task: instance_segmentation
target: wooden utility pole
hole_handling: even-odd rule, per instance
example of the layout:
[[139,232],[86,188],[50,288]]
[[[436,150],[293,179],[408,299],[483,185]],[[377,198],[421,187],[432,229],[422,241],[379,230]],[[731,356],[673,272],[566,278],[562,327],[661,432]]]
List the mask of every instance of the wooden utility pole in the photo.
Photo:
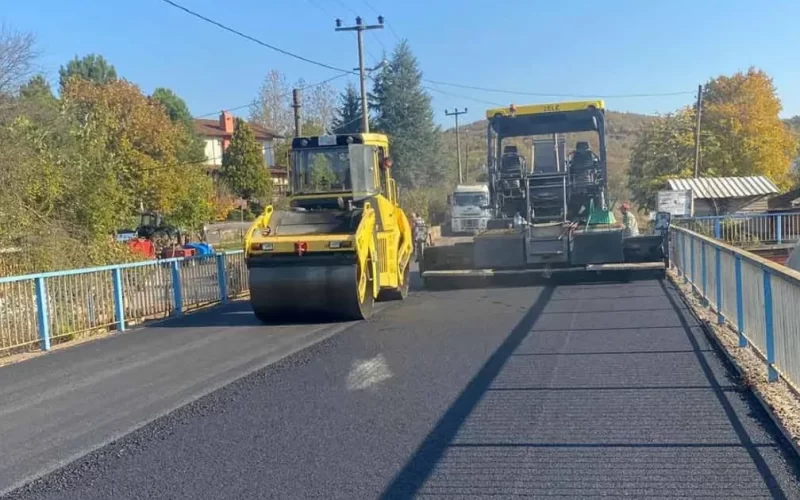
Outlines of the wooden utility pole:
[[703,86],[699,84],[698,88],[696,110],[695,142],[694,146],[695,148],[694,175],[695,179],[699,177],[700,167],[700,160],[701,156],[700,151],[700,137],[701,127],[702,105]]
[[369,133],[369,121],[368,104],[366,88],[366,73],[364,64],[363,45],[363,32],[367,30],[378,29],[383,29],[384,21],[383,16],[378,16],[379,25],[364,25],[360,16],[356,17],[356,25],[351,27],[342,27],[342,21],[339,19],[336,20],[336,31],[357,31],[359,63],[359,72],[362,107],[362,133]]
[[296,138],[301,136],[301,112],[300,110],[302,106],[301,103],[301,89],[293,89],[293,103],[292,107],[294,111],[295,133]]
[[454,116],[455,120],[456,140],[457,154],[458,168],[459,180],[459,184],[463,183],[462,166],[461,160],[460,139],[458,117],[459,115],[466,114],[468,110],[465,107],[463,111],[460,111],[456,108],[452,113],[445,110],[446,116]]

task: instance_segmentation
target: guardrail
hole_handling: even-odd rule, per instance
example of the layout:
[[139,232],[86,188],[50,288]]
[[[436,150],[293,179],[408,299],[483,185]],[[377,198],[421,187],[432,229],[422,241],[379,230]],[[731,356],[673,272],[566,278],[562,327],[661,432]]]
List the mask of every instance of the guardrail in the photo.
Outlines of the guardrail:
[[719,324],[729,323],[738,333],[740,347],[751,345],[767,364],[769,381],[774,381],[781,377],[797,391],[800,386],[800,273],[747,252],[684,228],[672,227],[670,242],[670,263],[708,306],[717,313]]
[[744,246],[751,245],[763,245],[791,243],[800,239],[800,213],[774,213],[772,214],[734,214],[723,216],[715,216],[697,217],[689,219],[678,219],[674,221],[674,225],[698,232],[732,244]]
[[242,250],[211,255],[143,262],[0,278],[0,357],[18,348],[37,345],[43,350],[49,350],[53,341],[69,340],[77,335],[111,330],[124,331],[128,325],[146,320],[178,316],[192,309],[229,300],[246,292],[248,287],[244,254]]

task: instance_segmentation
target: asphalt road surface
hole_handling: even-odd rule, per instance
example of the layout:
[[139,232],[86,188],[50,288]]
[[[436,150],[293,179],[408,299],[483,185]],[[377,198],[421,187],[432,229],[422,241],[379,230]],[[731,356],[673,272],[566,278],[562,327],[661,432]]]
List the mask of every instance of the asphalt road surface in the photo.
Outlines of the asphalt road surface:
[[0,492],[27,483],[7,496],[16,499],[177,499],[316,498],[333,499],[408,498],[602,498],[798,498],[798,460],[751,395],[736,382],[670,286],[654,280],[621,284],[593,284],[413,293],[404,303],[385,306],[371,321],[339,325],[260,326],[242,303],[235,304],[172,322],[72,348],[0,370]]

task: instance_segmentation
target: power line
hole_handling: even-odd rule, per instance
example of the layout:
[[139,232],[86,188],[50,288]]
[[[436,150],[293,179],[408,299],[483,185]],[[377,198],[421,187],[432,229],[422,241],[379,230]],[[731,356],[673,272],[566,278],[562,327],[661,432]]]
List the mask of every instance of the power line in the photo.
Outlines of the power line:
[[335,0],[338,4],[346,10],[347,10],[352,14],[358,17],[358,13],[348,5],[346,4],[341,0]]
[[316,2],[316,0],[307,0],[309,3],[324,13],[332,18],[335,17],[331,12],[322,5]]
[[475,90],[486,92],[500,93],[516,95],[524,95],[540,97],[563,97],[586,98],[622,98],[645,97],[661,97],[694,94],[694,91],[684,91],[663,93],[639,94],[595,95],[569,94],[547,93],[540,93],[502,89],[484,87],[454,83],[428,79],[423,80],[432,83],[466,89]]
[[[350,13],[358,18],[360,18],[359,14],[352,8],[342,0],[335,0],[341,7],[350,12]],[[372,58],[373,62],[377,62],[379,59],[370,51],[368,47],[365,47],[367,54]],[[382,42],[375,33],[372,33],[374,39],[383,47],[384,51],[386,51],[386,47],[384,46]]]
[[[371,10],[377,15],[381,15],[380,14],[367,0],[362,0],[363,3]],[[390,31],[395,37],[398,41],[401,41],[401,39],[398,35],[393,28],[391,24],[387,23],[386,24]]]
[[216,21],[189,9],[171,0],[160,0],[172,6],[204,21],[214,25],[224,30],[251,41],[260,45],[288,56],[308,63],[328,69],[345,73],[350,73],[350,71],[345,69],[333,66],[314,60],[305,57],[277,47]]
[[[694,91],[685,91],[662,93],[639,94],[593,95],[530,92],[485,87],[428,79],[421,80],[429,83],[485,92],[542,97],[587,98],[629,98],[662,97],[694,94]],[[344,73],[351,73],[348,70],[310,59],[274,46],[193,11],[171,0],[160,0],[191,15],[248,40],[270,49],[311,64]]]
[[[358,73],[352,71],[348,73],[343,73],[319,82],[299,87],[300,90],[305,90],[326,84],[337,79],[350,75],[354,75]],[[254,100],[249,103],[230,108],[224,108],[228,111],[233,111],[247,108],[253,105],[256,100]],[[217,115],[218,111],[212,112],[200,115],[196,115],[195,118],[200,118]],[[292,90],[280,95],[280,97],[288,97],[292,96]]]
[[422,85],[421,88],[431,91],[436,92],[453,97],[470,100],[484,104],[495,106],[505,106],[505,104],[473,97],[461,94],[457,94],[428,86]]

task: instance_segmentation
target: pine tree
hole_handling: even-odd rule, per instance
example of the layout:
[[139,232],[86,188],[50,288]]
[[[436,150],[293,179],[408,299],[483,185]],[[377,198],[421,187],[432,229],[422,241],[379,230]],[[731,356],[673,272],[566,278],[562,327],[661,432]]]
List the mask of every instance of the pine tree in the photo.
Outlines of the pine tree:
[[268,169],[265,163],[260,144],[256,141],[251,127],[241,119],[237,118],[230,143],[224,152],[220,172],[221,179],[235,194],[246,200],[257,200],[263,203],[271,201],[272,184]]
[[348,134],[361,132],[362,107],[359,94],[354,84],[351,81],[347,86],[344,92],[340,95],[341,103],[340,107],[337,111],[337,116],[334,120],[333,125],[333,131],[337,134]]
[[413,55],[406,41],[402,41],[393,53],[388,66],[384,68],[376,79],[373,90],[374,109],[377,114],[375,130],[388,134],[392,142],[391,155],[396,166],[394,172],[398,182],[404,187],[411,188],[439,183],[444,179],[444,169],[441,159],[440,132],[434,123],[431,98],[421,86],[422,76],[416,59]]
[[67,83],[70,78],[76,77],[91,81],[100,84],[105,84],[117,80],[117,74],[114,66],[107,61],[102,55],[90,54],[81,58],[76,57],[60,68],[59,72],[60,80],[60,87],[63,91],[66,87]]

